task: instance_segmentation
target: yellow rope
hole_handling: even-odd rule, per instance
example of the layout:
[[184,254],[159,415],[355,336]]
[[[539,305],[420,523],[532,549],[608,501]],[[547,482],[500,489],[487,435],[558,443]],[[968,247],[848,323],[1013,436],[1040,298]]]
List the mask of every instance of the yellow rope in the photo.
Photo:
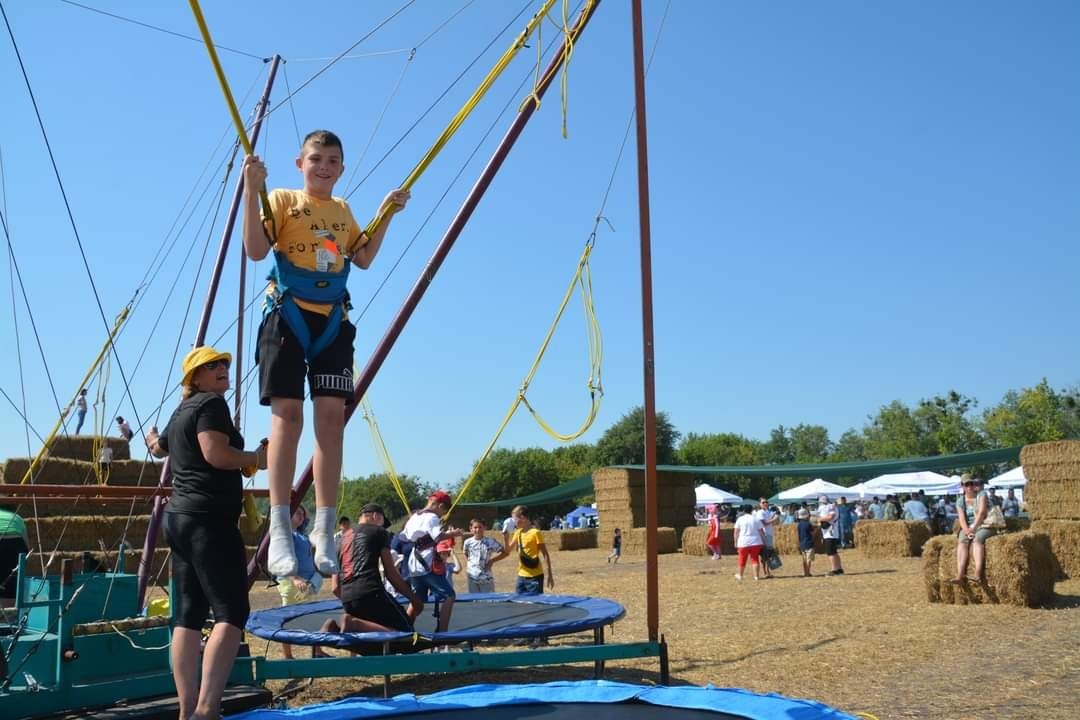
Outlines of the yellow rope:
[[[431,147],[409,174],[400,186],[405,189],[410,189],[429,166],[501,74],[528,40],[535,29],[540,26],[545,17],[557,0],[546,0],[543,4],[481,82],[477,88],[455,115]],[[382,210],[365,228],[366,235],[371,236],[383,222],[391,211],[389,207]]]
[[407,497],[386,447],[369,401],[366,395],[361,400],[363,417],[369,426],[372,442],[376,453],[383,465],[384,469],[405,509],[406,515],[412,511]]
[[[592,288],[589,261],[594,242],[594,236],[590,236],[577,265],[576,271],[563,298],[555,317],[528,372],[494,436],[484,450],[469,476],[464,482],[447,514],[449,516],[458,503],[466,496],[480,469],[492,451],[519,406],[524,403],[542,429],[554,438],[566,442],[578,438],[591,426],[598,412],[603,393],[600,377],[600,368],[602,360],[602,338],[592,299]],[[578,429],[568,434],[561,434],[552,429],[529,404],[526,398],[527,389],[537,371],[576,286],[580,289],[585,309],[588,334],[590,365],[590,374],[587,385],[590,395],[590,408],[586,418]]]
[[[248,137],[247,132],[220,62],[207,25],[203,16],[198,0],[188,0],[198,26],[225,99],[241,145],[246,155],[254,155],[254,150]],[[264,185],[259,191],[263,217],[269,219],[271,226],[271,245],[276,242],[276,228],[273,221],[273,216],[266,189]]]

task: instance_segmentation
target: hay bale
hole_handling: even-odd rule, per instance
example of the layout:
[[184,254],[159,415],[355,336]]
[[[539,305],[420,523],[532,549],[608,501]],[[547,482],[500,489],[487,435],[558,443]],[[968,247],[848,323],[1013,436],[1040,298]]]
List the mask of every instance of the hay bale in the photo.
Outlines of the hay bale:
[[[644,556],[646,552],[646,528],[633,528],[628,530],[624,529],[622,551],[623,555],[633,555]],[[677,552],[679,537],[674,528],[668,527],[657,527],[657,554],[668,554]]]
[[[798,527],[797,523],[774,525],[774,542],[775,548],[780,555],[800,555],[798,532]],[[814,526],[813,532],[815,552],[819,554],[824,553],[825,549],[820,527]]]
[[547,531],[543,533],[545,541],[549,548],[562,551],[571,551],[583,549],[598,548],[598,529],[571,529],[558,531]]
[[872,521],[855,523],[855,546],[868,558],[884,558],[917,557],[921,554],[923,546],[931,537],[931,531],[926,522],[899,520],[895,521]]
[[1032,523],[1031,531],[1045,534],[1049,537],[1051,550],[1057,564],[1057,574],[1058,579],[1073,578],[1080,578],[1080,522],[1076,521],[1056,520],[1039,520]]
[[[1002,604],[1031,607],[1044,605],[1053,598],[1054,566],[1049,537],[1045,534],[1029,531],[1013,533],[1004,533],[991,538],[986,542],[987,560],[986,568],[987,582],[984,586],[970,580],[958,586],[947,583],[956,573],[956,538],[952,536],[939,536],[932,539],[923,560],[924,576],[929,601],[951,604]],[[929,564],[936,555],[936,572]],[[973,572],[973,559],[969,564],[969,572]]]
[[95,452],[95,445],[107,445],[113,450],[113,460],[124,460],[131,459],[129,441],[119,437],[73,436],[57,435],[48,446],[47,453],[50,458],[64,458],[76,460],[95,461],[98,456]]
[[1028,481],[1024,491],[1025,504],[1032,520],[1080,520],[1080,440],[1068,440],[1027,445],[1021,450],[1021,461]]
[[[33,482],[37,484],[60,485],[97,484],[97,463],[83,460],[75,460],[55,457],[45,459],[35,470]],[[107,484],[121,486],[157,486],[161,469],[160,463],[146,462],[138,460],[115,460],[110,465]],[[20,484],[31,464],[31,458],[12,458],[5,463],[0,481],[5,484]]]
[[[116,550],[123,539],[129,547],[141,547],[146,537],[150,516],[146,515],[128,517],[124,516],[100,516],[29,518],[25,520],[29,536],[36,546],[40,532],[41,546],[45,553],[53,550],[77,552],[99,550],[102,541],[109,550]],[[159,531],[157,546],[164,547],[163,534]]]
[[[685,528],[681,536],[681,547],[683,554],[697,556],[709,556],[712,552],[706,544],[710,530],[706,524]],[[721,549],[722,554],[736,554],[734,545],[733,524],[722,524],[720,529]]]
[[[593,485],[601,526],[607,529],[617,527],[624,529],[643,527],[646,523],[645,504],[645,475],[643,470],[620,468],[600,468],[593,473]],[[693,477],[685,473],[658,471],[657,476],[657,496],[656,501],[658,526],[674,528],[679,535],[684,528],[695,525],[694,513],[695,495]]]

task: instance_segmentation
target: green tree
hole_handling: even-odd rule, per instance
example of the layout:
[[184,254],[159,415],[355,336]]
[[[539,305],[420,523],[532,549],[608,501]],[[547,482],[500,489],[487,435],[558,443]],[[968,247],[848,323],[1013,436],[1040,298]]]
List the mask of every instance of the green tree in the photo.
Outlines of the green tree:
[[507,500],[535,493],[558,485],[561,481],[558,465],[552,453],[540,448],[530,448],[522,450],[499,449],[492,452],[479,470],[466,496],[468,502],[485,502]]
[[[644,464],[644,409],[639,406],[629,411],[622,418],[607,429],[596,445],[596,461],[598,466],[633,464]],[[675,447],[680,435],[670,422],[666,413],[659,411],[656,415],[656,460],[658,464],[670,464],[674,461]]]
[[592,472],[598,465],[595,459],[596,455],[595,445],[580,443],[579,444],[563,445],[557,447],[551,451],[558,473],[562,481],[573,479]]
[[785,465],[795,462],[795,453],[789,432],[782,424],[771,430],[769,439],[762,444],[762,459],[767,464]]
[[881,407],[878,413],[864,429],[865,452],[868,459],[890,459],[928,456],[937,454],[936,442],[923,432],[911,409],[899,400],[895,400],[888,405]]
[[977,426],[969,417],[969,412],[977,405],[977,401],[954,391],[950,391],[944,396],[936,396],[927,400],[922,400],[912,414],[924,444],[932,440],[936,454],[943,455],[975,451],[985,448],[986,443]]
[[799,424],[788,431],[794,462],[802,464],[825,462],[833,449],[833,443],[829,440],[828,429],[820,425]]
[[[681,465],[698,466],[748,466],[761,464],[761,444],[753,440],[734,433],[702,434],[690,433],[681,442],[676,453],[676,463]],[[714,486],[742,496],[750,496],[764,492],[771,496],[772,478],[754,478],[738,475],[718,475],[707,473],[695,474],[695,484],[708,483]]]
[[1055,392],[1044,378],[1037,386],[1016,391],[1010,390],[998,405],[987,410],[982,416],[982,427],[991,445],[998,447],[1008,447],[1039,442],[1080,437],[1080,393],[1076,388]]
[[864,434],[852,428],[844,432],[835,444],[827,461],[834,463],[861,461],[867,459]]
[[[346,515],[355,521],[359,513],[359,509],[366,503],[373,502],[382,506],[388,520],[392,522],[405,517],[408,513],[388,476],[384,473],[370,475],[364,478],[348,479],[342,482],[339,491],[339,515]],[[417,478],[404,475],[398,477],[411,509],[422,507],[431,489],[421,484]]]

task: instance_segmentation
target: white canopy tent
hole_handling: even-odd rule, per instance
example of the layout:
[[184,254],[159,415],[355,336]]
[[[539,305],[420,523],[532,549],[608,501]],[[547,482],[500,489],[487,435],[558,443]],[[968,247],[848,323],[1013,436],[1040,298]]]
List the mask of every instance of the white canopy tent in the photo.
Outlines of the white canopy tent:
[[712,486],[708,484],[701,484],[695,488],[696,498],[696,506],[702,506],[712,504],[742,505],[744,501],[741,497]]
[[961,490],[958,480],[930,471],[919,471],[917,472],[888,474],[879,476],[848,489],[863,497],[876,495],[880,497],[889,494],[909,494],[922,490],[925,494],[934,496],[954,494],[959,494]]
[[786,503],[808,501],[817,501],[820,496],[824,495],[831,500],[844,496],[851,497],[850,489],[818,478],[799,486],[781,492],[774,498],[780,503]]
[[1022,465],[1017,467],[993,478],[987,482],[987,486],[1001,489],[1016,488],[1021,488],[1025,486],[1027,481]]

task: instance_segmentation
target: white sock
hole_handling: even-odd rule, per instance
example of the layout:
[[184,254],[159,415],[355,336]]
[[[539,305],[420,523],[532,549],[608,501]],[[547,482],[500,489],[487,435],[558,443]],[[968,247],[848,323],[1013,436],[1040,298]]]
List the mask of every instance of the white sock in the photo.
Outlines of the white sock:
[[295,575],[297,571],[297,564],[292,536],[292,528],[290,508],[288,505],[277,505],[270,508],[270,541],[268,555],[268,572],[275,577],[283,578]]
[[315,553],[314,560],[317,571],[324,575],[330,575],[338,573],[337,554],[333,539],[336,507],[319,507],[316,511],[315,523],[310,538],[315,547]]

